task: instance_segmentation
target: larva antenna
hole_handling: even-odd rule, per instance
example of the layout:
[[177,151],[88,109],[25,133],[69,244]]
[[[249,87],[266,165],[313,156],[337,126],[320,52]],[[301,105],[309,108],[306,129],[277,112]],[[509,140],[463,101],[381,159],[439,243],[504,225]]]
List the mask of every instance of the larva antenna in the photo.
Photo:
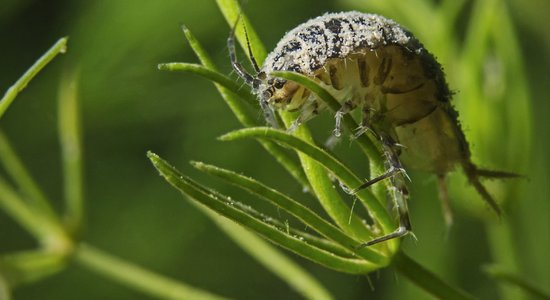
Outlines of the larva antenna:
[[254,87],[252,88],[257,88],[258,82],[257,78],[246,71],[242,65],[238,62],[236,53],[235,44],[235,33],[237,25],[240,20],[241,15],[240,12],[232,28],[231,29],[230,34],[227,40],[227,45],[230,57],[231,64],[233,68],[236,72],[248,85]]
[[249,57],[251,61],[252,65],[258,76],[259,73],[261,73],[261,71],[259,67],[252,51],[245,23],[243,23],[243,26],[246,40],[247,44],[248,54],[249,52]]

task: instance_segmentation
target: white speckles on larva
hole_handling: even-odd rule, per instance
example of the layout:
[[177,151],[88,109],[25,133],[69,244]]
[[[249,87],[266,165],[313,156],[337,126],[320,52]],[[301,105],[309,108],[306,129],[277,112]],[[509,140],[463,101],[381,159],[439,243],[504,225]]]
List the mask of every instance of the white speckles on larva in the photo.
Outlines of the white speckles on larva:
[[[340,136],[343,117],[357,109],[361,109],[361,123],[355,137],[362,135],[369,131],[378,139],[389,169],[385,174],[354,189],[343,188],[354,193],[375,183],[382,178],[389,178],[391,183],[389,187],[399,214],[399,227],[393,232],[382,236],[361,245],[367,246],[405,235],[411,230],[406,203],[409,194],[406,185],[407,177],[401,163],[410,168],[435,173],[441,179],[457,165],[461,164],[469,180],[492,208],[499,213],[498,205],[479,181],[482,172],[471,162],[468,143],[457,119],[458,115],[451,103],[451,93],[446,82],[441,66],[412,34],[393,21],[377,15],[354,12],[329,13],[303,23],[287,33],[267,57],[261,70],[255,74],[249,74],[237,61],[234,46],[234,28],[228,40],[232,65],[236,71],[252,88],[269,123],[277,127],[277,121],[272,109],[299,111],[299,115],[289,127],[290,132],[328,108],[327,104],[313,92],[295,82],[275,77],[273,71],[290,71],[304,74],[321,86],[339,102],[339,108],[333,107],[335,123],[334,136]],[[513,177],[511,173],[502,172],[502,178]],[[440,180],[440,186],[444,189],[444,181]]]
[[288,70],[310,75],[316,70],[323,66],[329,58],[344,58],[359,49],[375,49],[381,46],[391,44],[397,44],[416,51],[421,46],[409,33],[393,21],[378,15],[353,12],[329,13],[310,20],[300,25],[289,32],[282,38],[274,50],[267,57],[262,70],[267,74],[277,70]]

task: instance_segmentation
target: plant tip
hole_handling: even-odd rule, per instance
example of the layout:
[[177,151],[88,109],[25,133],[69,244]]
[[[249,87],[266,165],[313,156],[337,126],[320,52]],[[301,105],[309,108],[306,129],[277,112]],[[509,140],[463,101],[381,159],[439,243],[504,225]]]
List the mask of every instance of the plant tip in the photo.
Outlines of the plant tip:
[[151,160],[158,160],[160,157],[155,153],[150,150],[148,150],[146,156],[147,154],[147,157]]
[[182,31],[186,34],[190,31],[189,30],[185,24],[181,23],[180,26]]
[[62,42],[62,46],[58,52],[63,54],[67,52],[67,43],[69,38],[70,37],[66,36],[60,39],[61,44]]
[[203,166],[206,165],[202,162],[196,161],[190,161],[190,164],[194,167],[199,169]]
[[217,136],[217,140],[222,141],[227,141],[231,140],[231,133],[227,133],[222,135],[218,137]]

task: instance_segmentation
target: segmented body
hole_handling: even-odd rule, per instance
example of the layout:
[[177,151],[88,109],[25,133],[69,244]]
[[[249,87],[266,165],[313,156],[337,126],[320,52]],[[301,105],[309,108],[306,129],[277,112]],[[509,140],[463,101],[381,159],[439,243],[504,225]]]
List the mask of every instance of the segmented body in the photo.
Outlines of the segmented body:
[[343,114],[358,107],[364,110],[364,125],[389,134],[392,139],[405,146],[401,158],[410,167],[442,174],[447,173],[458,161],[469,158],[468,148],[456,118],[457,114],[449,103],[451,96],[440,65],[414,36],[393,21],[377,15],[353,12],[326,14],[303,23],[286,34],[266,59],[261,70],[268,78],[257,90],[258,95],[269,96],[267,102],[276,108],[302,111],[299,122],[307,121],[325,108],[324,104],[307,90],[293,83],[270,77],[271,72],[280,70],[293,71],[315,78],[343,104]]
[[269,123],[277,125],[271,108],[301,112],[293,127],[312,118],[326,108],[323,102],[307,89],[295,83],[271,76],[273,71],[294,71],[314,79],[340,102],[341,107],[335,114],[336,124],[335,135],[339,135],[342,116],[359,107],[363,113],[359,135],[369,130],[378,138],[388,166],[387,172],[367,182],[357,189],[363,188],[386,178],[392,180],[392,197],[399,213],[399,227],[394,231],[362,245],[366,246],[408,234],[411,229],[406,201],[408,193],[401,161],[411,168],[432,172],[438,175],[446,220],[449,225],[451,220],[444,181],[445,174],[460,164],[469,180],[487,203],[498,213],[499,207],[479,180],[479,176],[498,178],[516,177],[514,173],[480,170],[471,162],[469,148],[457,118],[457,114],[450,102],[451,96],[441,66],[413,35],[393,21],[377,15],[354,12],[329,13],[303,23],[287,33],[267,57],[261,69],[253,62],[257,74],[249,74],[237,61],[234,46],[234,27],[228,41],[232,64],[236,72],[253,88]]

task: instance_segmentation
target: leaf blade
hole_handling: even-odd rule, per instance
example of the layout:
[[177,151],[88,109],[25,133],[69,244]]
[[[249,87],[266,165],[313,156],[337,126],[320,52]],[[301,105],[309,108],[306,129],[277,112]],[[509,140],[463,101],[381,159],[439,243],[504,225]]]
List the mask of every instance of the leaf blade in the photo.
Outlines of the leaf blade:
[[210,193],[206,193],[204,188],[200,187],[195,187],[196,183],[191,180],[180,173],[157,155],[149,151],[148,157],[164,179],[168,181],[171,185],[192,199],[206,206],[212,210],[250,229],[285,248],[328,268],[342,272],[353,274],[363,274],[375,270],[377,266],[364,260],[343,258],[305,243],[299,239],[289,235],[237,208],[216,198]]
[[67,36],[60,39],[48,50],[8,89],[0,100],[0,120],[4,114],[16,97],[28,84],[47,64],[55,58],[58,54],[66,52],[66,45],[68,40]]
[[378,264],[382,267],[390,263],[387,258],[370,248],[365,248],[359,249],[357,248],[361,243],[344,234],[341,230],[325,220],[315,213],[295,200],[249,177],[224,169],[215,166],[197,162],[193,162],[193,166],[202,171],[225,180],[232,184],[257,196],[286,211],[301,221],[310,228],[316,231],[322,235],[334,241],[359,256],[374,263]]
[[[256,128],[249,128],[233,131],[219,138],[222,140],[234,140],[242,138],[249,138],[270,139],[286,145],[297,151],[304,153],[321,164],[327,170],[331,172],[341,180],[345,185],[351,187],[360,185],[363,182],[341,162],[320,148],[310,143],[308,143],[290,134],[277,130],[269,128],[258,127]],[[372,213],[375,220],[379,222],[385,231],[392,232],[394,225],[388,213],[370,191],[365,189],[356,194],[368,208],[370,213]]]

